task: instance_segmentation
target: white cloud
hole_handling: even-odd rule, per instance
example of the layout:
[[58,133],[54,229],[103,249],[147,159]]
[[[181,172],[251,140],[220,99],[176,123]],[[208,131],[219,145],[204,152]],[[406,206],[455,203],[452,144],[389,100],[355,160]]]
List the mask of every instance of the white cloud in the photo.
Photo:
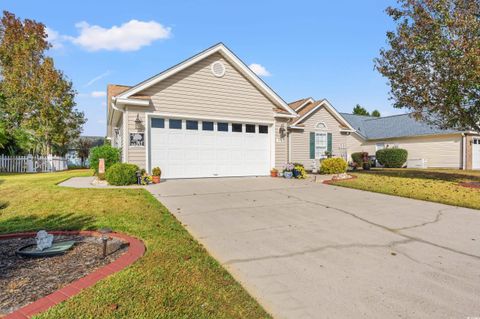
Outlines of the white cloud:
[[249,67],[253,72],[259,76],[263,76],[267,77],[272,75],[271,74],[265,67],[260,64],[254,63],[253,63],[249,65]]
[[90,96],[94,98],[99,98],[104,97],[106,96],[106,92],[104,91],[94,91],[90,93]]
[[63,49],[63,42],[65,39],[65,37],[61,35],[56,31],[48,27],[47,26],[45,30],[47,34],[47,41],[52,45],[52,49]]
[[89,51],[107,50],[112,51],[116,50],[121,51],[135,51],[140,49],[141,47],[150,45],[153,42],[160,39],[168,39],[171,35],[171,28],[165,27],[161,24],[155,21],[151,21],[147,22],[135,20],[131,20],[119,26],[113,26],[107,29],[97,25],[91,25],[86,22],[77,23],[76,26],[80,32],[79,37],[68,37],[73,43],[82,47]]
[[109,71],[107,71],[93,78],[84,85],[84,87],[87,87],[98,81],[103,78],[107,77],[111,72]]

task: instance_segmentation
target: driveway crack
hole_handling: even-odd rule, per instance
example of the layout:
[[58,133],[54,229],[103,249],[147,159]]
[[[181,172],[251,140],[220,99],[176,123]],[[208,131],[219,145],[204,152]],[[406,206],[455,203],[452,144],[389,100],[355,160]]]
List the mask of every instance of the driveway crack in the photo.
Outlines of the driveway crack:
[[[415,241],[449,251],[455,253],[474,258],[480,261],[480,256],[473,254],[465,252],[452,248],[431,242],[417,237],[404,234],[399,231],[399,230],[382,225],[371,221],[346,210],[321,203],[313,201],[300,198],[300,197],[289,194],[287,195],[291,198],[299,200],[314,205],[323,207],[329,209],[335,210],[339,212],[350,216],[364,222],[369,224],[400,236],[410,240]],[[277,191],[279,193],[286,196],[287,194]],[[441,210],[451,209],[450,208],[446,208]],[[435,220],[429,223],[437,222]]]

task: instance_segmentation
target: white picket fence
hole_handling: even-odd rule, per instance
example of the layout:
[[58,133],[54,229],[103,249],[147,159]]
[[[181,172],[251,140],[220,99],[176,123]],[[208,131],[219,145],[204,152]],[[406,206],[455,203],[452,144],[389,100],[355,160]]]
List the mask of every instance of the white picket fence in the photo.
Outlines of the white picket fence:
[[49,155],[50,156],[34,156],[30,155],[24,156],[8,156],[0,155],[0,172],[13,173],[27,173],[48,172],[63,171],[68,169],[67,160],[66,158]]

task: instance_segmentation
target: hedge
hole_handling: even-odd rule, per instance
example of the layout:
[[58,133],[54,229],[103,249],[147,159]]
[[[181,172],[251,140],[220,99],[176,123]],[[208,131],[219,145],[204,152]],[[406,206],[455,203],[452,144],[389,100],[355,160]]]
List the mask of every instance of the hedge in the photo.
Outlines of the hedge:
[[364,152],[356,152],[351,154],[352,161],[357,164],[358,167],[362,167],[363,164]]
[[341,158],[326,158],[328,159],[324,159],[321,163],[320,172],[322,174],[338,174],[345,173],[347,170],[348,163],[343,159]]
[[382,165],[387,168],[400,168],[404,165],[407,160],[408,156],[408,151],[404,149],[398,148],[385,148],[376,152],[376,158],[378,162]]
[[120,162],[120,150],[111,146],[111,145],[106,144],[99,146],[95,147],[90,150],[89,159],[90,167],[95,170],[95,173],[98,174],[98,170],[99,162],[100,158],[104,158],[105,162],[105,171],[111,166],[116,163]]
[[137,178],[136,173],[139,169],[137,165],[125,163],[116,163],[107,169],[105,175],[107,182],[111,185],[115,185],[120,186],[125,185],[129,185],[137,183]]

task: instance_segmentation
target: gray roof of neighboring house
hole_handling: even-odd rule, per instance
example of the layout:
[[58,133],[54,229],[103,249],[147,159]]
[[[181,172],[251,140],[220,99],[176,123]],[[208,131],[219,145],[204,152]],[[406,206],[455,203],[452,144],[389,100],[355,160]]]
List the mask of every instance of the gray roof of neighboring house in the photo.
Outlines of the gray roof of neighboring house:
[[460,133],[460,131],[448,129],[446,130],[431,125],[423,121],[418,121],[411,117],[410,114],[405,114],[382,117],[377,118],[375,117],[355,115],[346,113],[340,113],[361,136],[367,139],[385,139],[401,137],[406,137],[424,135]]

